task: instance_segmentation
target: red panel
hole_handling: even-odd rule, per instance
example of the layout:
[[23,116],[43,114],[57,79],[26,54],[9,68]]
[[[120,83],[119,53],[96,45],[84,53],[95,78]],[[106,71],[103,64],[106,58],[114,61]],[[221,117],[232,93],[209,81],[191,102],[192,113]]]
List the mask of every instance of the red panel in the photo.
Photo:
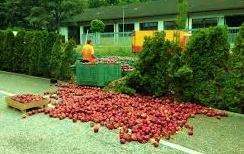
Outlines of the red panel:
[[135,52],[141,52],[142,48],[142,46],[132,46],[132,51]]

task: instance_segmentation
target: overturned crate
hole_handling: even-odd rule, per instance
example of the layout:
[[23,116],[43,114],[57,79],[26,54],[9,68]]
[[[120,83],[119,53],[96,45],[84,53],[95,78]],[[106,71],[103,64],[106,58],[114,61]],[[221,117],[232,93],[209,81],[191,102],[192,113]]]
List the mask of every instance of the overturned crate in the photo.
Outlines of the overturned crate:
[[40,100],[34,100],[27,103],[22,103],[14,100],[13,97],[15,96],[9,96],[5,97],[5,100],[7,104],[7,106],[9,106],[19,110],[23,113],[26,113],[26,110],[36,108],[47,108],[47,106],[50,102],[50,100],[46,98],[44,98]]

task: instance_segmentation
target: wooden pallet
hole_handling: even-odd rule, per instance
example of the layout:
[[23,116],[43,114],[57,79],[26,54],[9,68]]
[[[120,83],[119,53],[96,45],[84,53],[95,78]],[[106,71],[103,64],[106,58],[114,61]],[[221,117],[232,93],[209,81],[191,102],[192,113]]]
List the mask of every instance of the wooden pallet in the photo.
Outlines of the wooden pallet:
[[32,101],[28,103],[21,103],[12,99],[13,96],[7,96],[9,97],[5,97],[5,100],[8,106],[15,108],[19,110],[23,113],[26,113],[26,110],[34,108],[47,108],[47,105],[51,102],[47,99],[45,99],[37,101]]

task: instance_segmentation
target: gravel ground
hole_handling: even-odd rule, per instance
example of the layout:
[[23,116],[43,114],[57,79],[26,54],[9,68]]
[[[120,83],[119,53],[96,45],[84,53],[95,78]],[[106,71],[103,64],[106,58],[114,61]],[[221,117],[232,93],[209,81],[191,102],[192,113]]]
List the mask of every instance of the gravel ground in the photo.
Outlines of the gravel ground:
[[[137,142],[132,142],[120,145],[118,135],[115,131],[111,131],[103,127],[99,130],[99,133],[94,133],[89,123],[83,123],[79,122],[75,123],[68,119],[61,120],[55,119],[43,114],[39,114],[22,119],[22,113],[15,109],[6,106],[5,99],[6,95],[0,93],[0,154],[118,154],[180,154],[184,152],[162,145],[155,149],[151,144],[140,144]],[[244,115],[236,114],[231,114],[228,118],[224,118],[220,120],[213,118],[209,118],[205,116],[197,116],[189,121],[194,125],[194,135],[189,137],[184,130],[173,136],[169,141],[170,142],[198,151],[211,154],[223,154],[227,153],[240,154],[244,153]],[[0,90],[16,94],[23,93],[31,93],[36,94],[55,90],[56,86],[50,86],[48,79],[39,78],[0,71]]]
[[[140,144],[136,142],[127,143],[122,146],[119,142],[119,136],[115,131],[111,131],[103,127],[99,131],[99,133],[94,133],[89,123],[83,123],[79,122],[75,123],[68,119],[60,120],[52,118],[44,114],[38,114],[22,120],[22,114],[21,112],[6,105],[5,100],[6,95],[0,93],[0,153],[7,154],[84,154],[133,154],[158,154],[156,153],[179,154],[183,152],[161,145],[161,147],[155,148],[150,144]],[[10,92],[15,94],[24,93],[30,93],[39,94],[48,91],[52,91],[56,89],[55,86],[49,86],[49,79],[37,78],[13,73],[1,72],[0,70],[0,90]]]
[[1,153],[12,154],[81,154],[85,153],[94,154],[102,154],[133,153],[137,154],[146,153],[181,153],[177,151],[163,146],[156,148],[149,144],[127,143],[129,144],[122,145],[119,143],[118,134],[103,127],[95,134],[92,130],[89,123],[79,123],[81,122],[74,123],[68,119],[60,120],[51,118],[47,115],[39,114],[23,119],[21,117],[22,114],[18,111],[12,108],[7,108],[4,102],[4,96],[1,96],[0,113],[0,121],[1,125],[0,134],[0,149]]

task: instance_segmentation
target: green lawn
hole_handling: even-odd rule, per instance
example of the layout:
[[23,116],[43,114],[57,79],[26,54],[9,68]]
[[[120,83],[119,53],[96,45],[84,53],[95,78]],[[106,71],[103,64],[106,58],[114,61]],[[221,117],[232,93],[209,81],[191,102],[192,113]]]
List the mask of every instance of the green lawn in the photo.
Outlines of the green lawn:
[[[114,56],[127,57],[135,57],[133,58],[137,57],[138,54],[137,53],[133,53],[131,47],[125,46],[96,46],[94,47],[95,53],[99,58],[99,56],[102,57]],[[82,46],[83,45],[80,45],[75,49],[77,53],[80,53]]]

